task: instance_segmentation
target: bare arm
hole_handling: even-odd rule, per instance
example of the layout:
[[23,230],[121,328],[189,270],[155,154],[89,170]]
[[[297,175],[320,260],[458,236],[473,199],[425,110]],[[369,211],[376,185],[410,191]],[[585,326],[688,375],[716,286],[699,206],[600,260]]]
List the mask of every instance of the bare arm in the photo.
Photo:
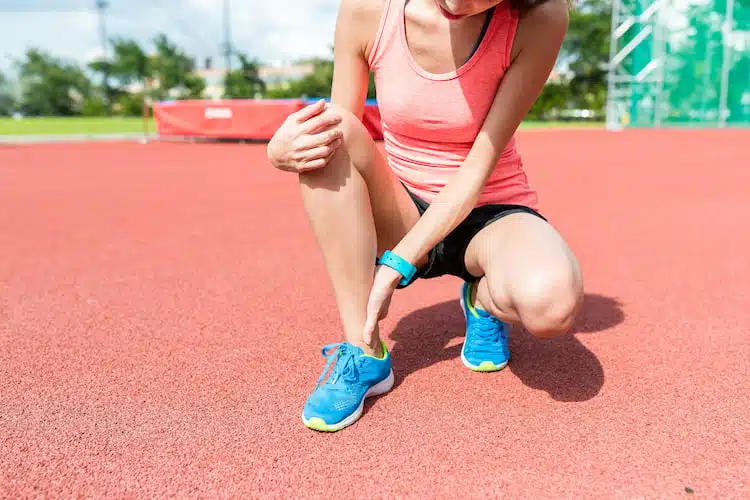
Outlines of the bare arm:
[[[368,82],[369,70],[366,53],[374,37],[384,5],[384,0],[342,0],[335,29],[334,70],[331,101],[353,113],[361,120],[363,114]],[[341,144],[343,135],[338,126],[342,119],[340,114],[321,100],[290,115],[276,132],[267,146],[267,155],[272,164],[278,169],[297,173],[324,167]]]
[[518,50],[499,87],[496,96],[480,131],[464,163],[456,174],[436,198],[420,220],[395,248],[394,252],[412,263],[417,262],[466,218],[475,205],[500,155],[542,90],[555,63],[567,29],[568,15],[566,0],[550,0],[528,12],[520,22],[514,45]]
[[335,33],[334,52],[334,70],[331,101],[350,111],[361,120],[364,110],[370,69],[367,60],[368,52],[374,38],[384,6],[383,0],[342,0],[338,16]]

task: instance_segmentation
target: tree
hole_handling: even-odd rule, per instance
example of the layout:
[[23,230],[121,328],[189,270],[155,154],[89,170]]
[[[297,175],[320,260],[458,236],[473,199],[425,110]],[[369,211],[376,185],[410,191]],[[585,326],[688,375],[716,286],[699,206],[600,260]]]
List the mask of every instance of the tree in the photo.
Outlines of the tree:
[[312,98],[326,98],[330,97],[333,77],[333,61],[329,59],[319,58],[300,62],[302,63],[312,63],[313,67],[312,73],[301,78],[287,83],[285,86],[271,89],[267,92],[266,96],[272,98],[297,98],[301,97]]
[[194,61],[189,57],[175,44],[170,41],[165,34],[159,34],[154,41],[156,52],[151,59],[151,68],[156,79],[162,96],[170,90],[177,90],[181,98],[200,98],[205,88],[205,82],[203,78],[193,74],[195,67]]
[[143,83],[151,72],[151,64],[148,56],[138,42],[134,40],[121,38],[116,38],[111,41],[113,50],[112,62],[109,65],[108,71],[109,75],[117,81],[120,87],[135,83]]
[[119,38],[114,38],[110,40],[113,50],[112,60],[96,60],[89,63],[89,68],[95,73],[101,75],[104,98],[110,104],[114,101],[120,101],[127,91],[126,87],[133,84],[145,84],[146,80],[150,73],[150,59],[137,41],[131,39]]
[[573,76],[569,82],[570,91],[569,106],[602,111],[606,102],[607,84],[607,67],[609,59],[609,42],[611,26],[611,0],[582,0],[570,13],[568,31],[561,52],[561,61],[565,62]]
[[[112,57],[109,61],[97,60],[89,64],[90,69],[94,72],[109,76],[113,87],[109,95],[116,103],[114,109],[118,112],[128,115],[142,115],[144,102],[154,99],[164,99],[170,96],[181,98],[200,98],[205,90],[205,80],[194,73],[195,65],[193,60],[165,35],[160,34],[153,40],[154,50],[150,55],[136,40],[124,38],[111,39]],[[100,109],[92,103],[87,109]]]
[[[290,82],[287,86],[270,90],[267,92],[266,96],[272,98],[293,98],[297,97],[318,98],[329,98],[333,81],[334,61],[330,59],[321,58],[318,58],[307,61],[302,61],[312,63],[314,68],[312,73],[298,80]],[[376,95],[373,73],[370,73],[368,84],[368,90],[367,97],[371,99],[375,99]]]
[[74,64],[54,57],[42,51],[35,49],[29,49],[26,53],[24,59],[18,64],[22,94],[22,102],[21,109],[25,114],[35,116],[41,115],[50,116],[69,116],[78,114],[84,100],[92,94],[92,84],[80,68]]
[[531,120],[552,120],[558,118],[559,112],[567,107],[571,99],[571,95],[569,85],[564,82],[549,82],[544,87],[542,91],[527,115],[526,119]]
[[9,82],[3,73],[0,71],[0,116],[8,116],[12,114],[16,106],[15,97],[11,91]]
[[227,73],[224,80],[224,97],[230,99],[254,98],[256,95],[261,94],[266,90],[265,84],[259,75],[259,63],[254,60],[250,60],[244,53],[237,54],[240,64],[240,68]]
[[106,103],[111,103],[118,90],[114,88],[113,89],[110,83],[110,77],[111,63],[104,60],[94,60],[88,64],[89,70],[101,78],[101,88],[102,98],[96,97],[106,109],[108,107]]

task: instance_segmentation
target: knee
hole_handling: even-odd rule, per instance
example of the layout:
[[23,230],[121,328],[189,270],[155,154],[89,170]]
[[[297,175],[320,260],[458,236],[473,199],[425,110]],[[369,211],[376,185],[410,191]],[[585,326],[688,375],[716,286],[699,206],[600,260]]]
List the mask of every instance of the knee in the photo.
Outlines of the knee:
[[360,120],[352,112],[337,104],[327,103],[327,112],[337,116],[341,119],[335,126],[341,133],[341,142],[328,157],[324,167],[301,173],[301,178],[315,178],[333,176],[337,178],[347,177],[338,171],[342,170],[348,172],[351,167],[363,172],[369,163],[371,152],[370,144],[372,140],[367,130]]
[[368,132],[357,116],[347,109],[337,104],[331,103],[326,104],[328,112],[329,112],[340,117],[340,121],[337,126],[342,132],[345,143],[352,140],[357,140],[360,134]]
[[573,272],[545,272],[531,278],[518,291],[517,296],[513,298],[519,315],[525,328],[536,337],[547,339],[557,337],[568,333],[572,326],[583,299],[583,289],[581,277]]

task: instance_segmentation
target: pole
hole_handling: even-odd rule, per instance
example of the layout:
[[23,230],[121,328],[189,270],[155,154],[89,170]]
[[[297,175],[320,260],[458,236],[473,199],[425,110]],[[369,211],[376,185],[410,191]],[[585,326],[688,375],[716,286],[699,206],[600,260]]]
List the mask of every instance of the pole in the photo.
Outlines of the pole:
[[144,135],[140,142],[142,144],[147,144],[149,140],[149,122],[151,113],[152,103],[150,95],[150,86],[148,78],[144,78],[144,85],[145,93],[143,101],[143,129]]
[[615,92],[616,88],[615,83],[615,78],[617,74],[617,66],[614,62],[614,58],[617,52],[617,40],[616,31],[619,21],[620,0],[614,0],[612,3],[612,10],[610,32],[609,63],[608,66],[608,86],[606,111],[606,128],[610,130],[620,129],[619,116],[617,112],[617,108]]
[[96,0],[95,6],[98,12],[98,18],[99,30],[100,42],[102,45],[103,57],[106,61],[107,55],[107,37],[105,19],[104,14],[109,5],[107,0]]
[[[653,37],[651,40],[651,47],[646,46],[645,49],[643,43],[653,31],[653,27],[646,24],[651,21],[643,18],[644,9],[643,2],[636,0],[633,14],[637,19],[633,29],[638,30],[630,42],[637,41],[637,44],[633,47],[631,61],[632,61],[631,72],[637,73],[643,69],[650,61],[650,54],[648,49],[653,47]],[[632,84],[632,92],[630,97],[629,122],[633,124],[642,123],[648,123],[648,126],[653,127],[652,117],[645,117],[643,100],[645,92],[645,84],[642,82],[634,81]]]
[[108,80],[109,75],[108,56],[108,45],[105,18],[105,10],[108,8],[109,4],[107,0],[96,0],[95,4],[98,14],[98,19],[100,42],[102,46],[102,61],[104,62],[103,75],[103,87],[106,101],[109,105],[110,101],[111,93]]
[[232,52],[231,29],[231,11],[230,0],[223,0],[223,20],[224,42],[225,69],[227,73],[231,72],[232,61],[231,60]]
[[719,103],[719,126],[723,128],[726,124],[728,116],[728,92],[730,64],[730,40],[732,31],[734,0],[727,0],[724,22],[722,26],[723,53],[721,75]]
[[663,108],[664,102],[665,72],[666,59],[665,40],[665,27],[662,21],[661,11],[656,19],[656,29],[654,34],[655,52],[655,57],[658,63],[657,76],[657,89],[655,101],[654,120],[655,128],[660,128],[662,123]]

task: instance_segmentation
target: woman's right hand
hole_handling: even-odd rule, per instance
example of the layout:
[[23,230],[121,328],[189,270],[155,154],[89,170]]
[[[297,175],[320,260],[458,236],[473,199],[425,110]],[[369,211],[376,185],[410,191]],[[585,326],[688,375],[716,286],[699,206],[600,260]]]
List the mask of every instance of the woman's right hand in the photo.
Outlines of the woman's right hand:
[[342,120],[341,116],[331,109],[323,99],[288,116],[269,142],[267,149],[268,158],[275,167],[284,171],[301,173],[305,171],[324,167],[341,144],[343,139],[343,132],[338,126]]

